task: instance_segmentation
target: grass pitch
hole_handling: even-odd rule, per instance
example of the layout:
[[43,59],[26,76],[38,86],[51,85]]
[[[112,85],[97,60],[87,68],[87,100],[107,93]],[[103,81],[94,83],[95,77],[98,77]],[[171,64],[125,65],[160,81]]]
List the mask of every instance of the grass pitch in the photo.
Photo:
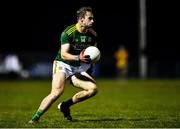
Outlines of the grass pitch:
[[97,81],[99,91],[97,95],[90,99],[78,104],[71,107],[72,117],[73,115],[74,121],[72,122],[68,122],[64,121],[63,116],[57,109],[57,104],[63,100],[67,100],[75,93],[79,90],[68,84],[66,86],[64,94],[56,101],[46,113],[42,116],[38,125],[29,125],[28,122],[38,107],[43,98],[50,92],[51,86],[51,81],[0,81],[0,128],[69,128],[180,128],[180,80],[127,80],[122,82],[115,80],[105,80],[101,79]]

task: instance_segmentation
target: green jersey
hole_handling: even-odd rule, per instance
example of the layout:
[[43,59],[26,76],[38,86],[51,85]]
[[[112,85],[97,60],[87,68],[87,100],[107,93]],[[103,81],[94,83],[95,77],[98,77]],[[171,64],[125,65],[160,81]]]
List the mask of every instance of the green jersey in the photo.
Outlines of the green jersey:
[[[64,44],[69,43],[70,45],[69,53],[75,55],[79,55],[81,51],[89,46],[92,46],[96,44],[97,40],[97,35],[95,31],[91,28],[85,33],[80,33],[77,29],[77,28],[76,24],[72,24],[74,25],[69,26],[62,32],[60,40],[62,46],[62,44]],[[56,57],[56,60],[61,61],[62,61],[73,66],[78,66],[80,65],[80,61],[73,61],[75,62],[66,61],[62,60],[61,55],[61,50],[60,48]]]

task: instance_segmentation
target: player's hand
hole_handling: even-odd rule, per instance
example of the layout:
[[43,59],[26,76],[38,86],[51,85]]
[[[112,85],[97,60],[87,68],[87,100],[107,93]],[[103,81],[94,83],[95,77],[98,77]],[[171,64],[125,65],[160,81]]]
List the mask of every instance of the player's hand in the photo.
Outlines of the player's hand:
[[79,60],[84,63],[90,64],[91,62],[90,56],[88,55],[84,55],[84,53],[85,49],[84,48],[78,57]]

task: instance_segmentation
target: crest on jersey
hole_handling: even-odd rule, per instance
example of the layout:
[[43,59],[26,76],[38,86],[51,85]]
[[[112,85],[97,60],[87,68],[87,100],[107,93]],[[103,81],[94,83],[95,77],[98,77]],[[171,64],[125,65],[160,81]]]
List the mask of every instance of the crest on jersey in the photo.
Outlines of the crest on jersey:
[[81,42],[86,42],[86,36],[81,36],[80,39],[81,37]]

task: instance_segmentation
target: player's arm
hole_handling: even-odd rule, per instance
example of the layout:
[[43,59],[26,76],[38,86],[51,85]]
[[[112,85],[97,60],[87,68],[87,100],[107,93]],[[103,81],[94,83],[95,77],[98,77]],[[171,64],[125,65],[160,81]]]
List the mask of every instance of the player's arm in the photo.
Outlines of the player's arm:
[[67,33],[65,32],[64,31],[61,35],[61,56],[62,60],[69,61],[78,61],[78,56],[76,55],[71,55],[73,54],[69,53],[70,47],[70,39]]
[[84,50],[78,55],[72,55],[70,52],[69,54],[70,44],[68,43],[64,44],[62,44],[61,47],[61,56],[63,60],[70,61],[80,61],[86,63],[90,63],[90,56],[88,55],[84,55]]
[[79,61],[78,55],[73,55],[69,53],[70,45],[69,43],[65,43],[67,44],[62,44],[61,47],[61,56],[63,60],[70,61]]

